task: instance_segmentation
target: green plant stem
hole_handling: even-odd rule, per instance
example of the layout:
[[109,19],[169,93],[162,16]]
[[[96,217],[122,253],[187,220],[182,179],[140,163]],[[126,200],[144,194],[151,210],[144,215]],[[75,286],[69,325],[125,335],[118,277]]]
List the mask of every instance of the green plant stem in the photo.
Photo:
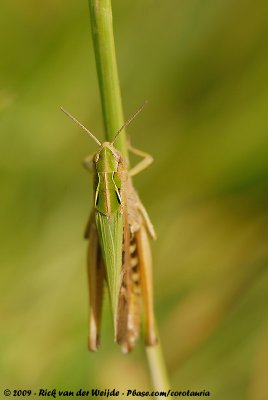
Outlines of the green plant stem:
[[[92,33],[97,69],[101,98],[105,126],[106,138],[108,141],[112,141],[115,135],[124,122],[121,95],[117,66],[114,39],[112,17],[112,9],[110,0],[89,0],[89,4],[91,20]],[[123,130],[116,142],[116,146],[128,161],[128,155],[126,143],[126,137]]]
[[[121,95],[117,67],[114,41],[111,0],[89,0],[89,5],[90,11],[92,32],[98,76],[106,134],[106,140],[112,141],[116,132],[124,124]],[[168,390],[169,386],[165,363],[162,353],[160,342],[155,346],[146,349],[147,359],[152,382],[155,389],[160,390]],[[123,131],[116,142],[116,146],[128,161],[128,156],[125,132]]]
[[156,346],[150,347],[146,347],[146,352],[148,363],[151,379],[155,390],[163,390],[168,391],[170,388],[170,384],[164,358],[160,341],[159,341]]

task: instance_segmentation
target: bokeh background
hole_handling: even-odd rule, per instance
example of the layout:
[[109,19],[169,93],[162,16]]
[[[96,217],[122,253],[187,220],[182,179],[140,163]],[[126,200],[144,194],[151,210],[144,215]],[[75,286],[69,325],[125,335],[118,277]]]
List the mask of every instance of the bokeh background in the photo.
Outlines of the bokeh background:
[[[113,1],[115,36],[125,115],[129,115],[147,98],[150,104],[128,129],[133,145],[151,153],[155,159],[153,166],[135,179],[135,183],[155,225],[159,240],[153,244],[156,309],[165,356],[174,389],[210,390],[216,400],[264,400],[268,398],[268,322],[267,317],[268,295],[267,199],[268,187],[268,78],[268,1],[232,0],[137,0],[133,2]],[[1,316],[0,345],[0,388],[61,388],[73,390],[96,387],[149,389],[150,385],[143,345],[139,344],[131,356],[124,356],[113,342],[109,304],[105,298],[101,349],[98,354],[87,353],[87,324],[86,243],[82,237],[92,203],[91,176],[81,168],[81,159],[96,149],[95,144],[58,110],[62,104],[102,139],[104,134],[90,29],[87,1],[63,1],[8,0],[0,4],[0,99],[1,249],[0,312]]]

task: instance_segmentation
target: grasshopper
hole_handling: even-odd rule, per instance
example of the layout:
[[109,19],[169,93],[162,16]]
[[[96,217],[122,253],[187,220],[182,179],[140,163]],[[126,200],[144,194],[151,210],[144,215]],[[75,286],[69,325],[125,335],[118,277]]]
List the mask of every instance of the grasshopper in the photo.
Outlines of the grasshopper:
[[88,133],[99,146],[99,151],[84,160],[84,166],[94,174],[94,207],[85,230],[85,237],[89,240],[87,264],[89,289],[89,337],[88,346],[90,351],[97,351],[99,345],[102,305],[102,297],[104,282],[106,280],[112,310],[115,342],[119,344],[123,352],[127,353],[133,349],[139,337],[142,315],[144,310],[145,328],[145,341],[147,346],[153,346],[157,341],[153,306],[152,261],[148,237],[156,238],[155,231],[147,213],[132,184],[132,177],[148,167],[154,161],[149,154],[134,148],[129,144],[129,151],[143,159],[138,164],[128,171],[127,164],[122,154],[115,148],[114,144],[120,133],[143,109],[145,102],[123,125],[116,133],[112,142],[100,142],[90,131],[68,112],[62,108],[63,112]]

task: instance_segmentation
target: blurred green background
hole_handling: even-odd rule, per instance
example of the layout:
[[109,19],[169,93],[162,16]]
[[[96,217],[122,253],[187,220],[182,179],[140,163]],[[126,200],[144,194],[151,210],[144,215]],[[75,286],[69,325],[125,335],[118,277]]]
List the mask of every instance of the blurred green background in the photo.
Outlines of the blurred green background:
[[[115,36],[125,115],[129,115],[147,98],[150,104],[128,129],[133,145],[151,153],[155,160],[153,166],[135,179],[135,184],[158,232],[158,242],[153,244],[156,309],[164,351],[174,389],[210,390],[216,400],[264,400],[268,398],[268,324],[267,315],[268,297],[267,248],[268,140],[267,130],[268,86],[268,1],[232,0],[137,0],[133,2],[113,1]],[[95,151],[96,145],[58,110],[63,105],[102,139],[103,133],[101,109],[90,30],[87,1],[62,1],[8,0],[0,4],[0,100],[1,248],[0,313],[1,317],[0,346],[0,388],[55,388],[73,389],[99,387],[148,389],[150,385],[142,342],[130,356],[124,356],[113,342],[109,304],[105,300],[101,348],[98,354],[87,353],[87,322],[86,243],[83,239],[83,232],[92,204],[91,176],[80,167],[83,157]]]

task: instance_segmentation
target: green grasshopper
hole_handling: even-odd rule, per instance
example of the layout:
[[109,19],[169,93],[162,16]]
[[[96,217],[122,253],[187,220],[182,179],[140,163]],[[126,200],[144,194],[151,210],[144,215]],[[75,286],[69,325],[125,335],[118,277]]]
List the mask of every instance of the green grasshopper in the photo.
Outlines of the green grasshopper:
[[123,352],[127,353],[133,349],[139,336],[143,308],[145,319],[145,339],[146,345],[151,346],[157,343],[153,305],[152,262],[148,236],[154,239],[156,238],[155,231],[146,211],[133,187],[131,178],[149,166],[153,160],[151,156],[129,145],[129,151],[143,158],[138,164],[128,171],[126,161],[120,152],[115,148],[114,144],[120,133],[141,111],[145,104],[143,104],[123,125],[116,134],[112,142],[101,142],[75,118],[61,107],[62,111],[90,135],[99,146],[99,151],[93,155],[88,156],[84,161],[84,166],[94,173],[94,208],[90,216],[85,232],[85,238],[89,239],[88,256],[88,276],[90,297],[89,316],[89,350],[97,351],[99,344],[102,304],[103,285],[106,280],[112,310],[115,340],[121,347]]

